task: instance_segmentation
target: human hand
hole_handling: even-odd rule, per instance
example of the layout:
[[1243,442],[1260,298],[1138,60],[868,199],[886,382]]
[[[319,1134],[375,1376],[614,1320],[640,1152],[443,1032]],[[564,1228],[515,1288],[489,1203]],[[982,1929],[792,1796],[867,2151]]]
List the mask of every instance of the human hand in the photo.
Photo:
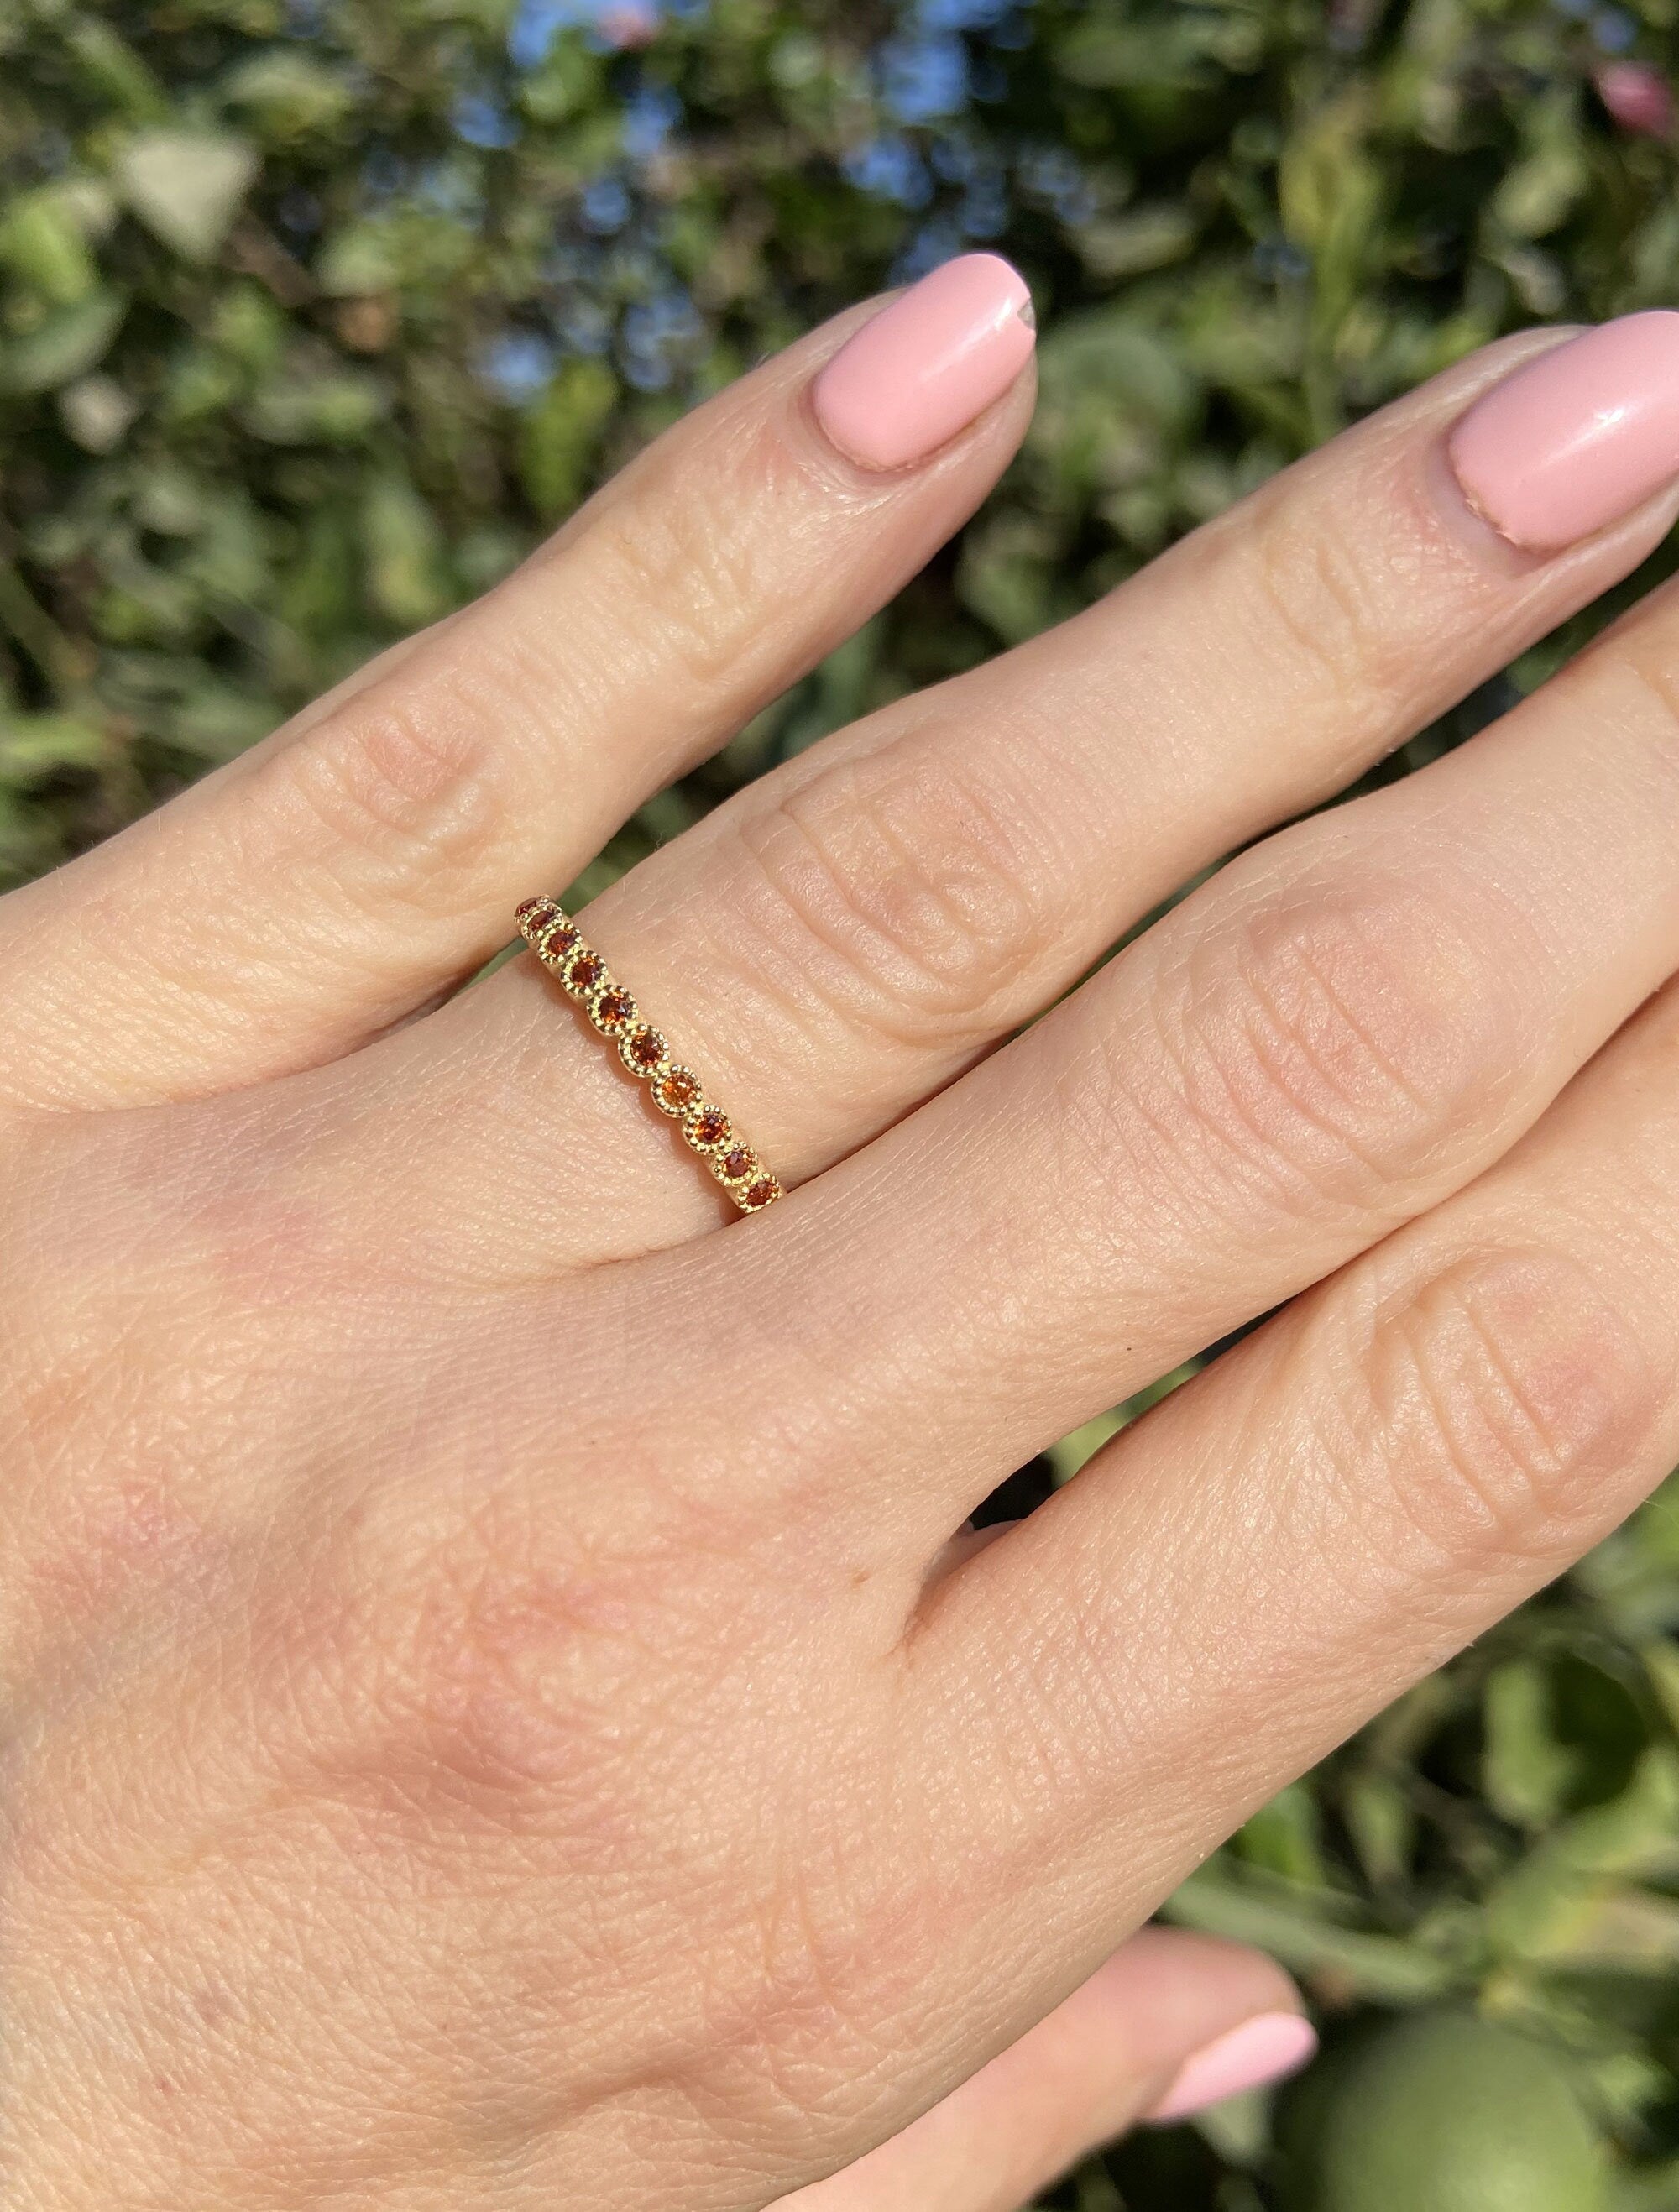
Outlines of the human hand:
[[[0,2166],[17,2209],[739,2210],[802,2190],[798,2212],[1007,2212],[1087,2140],[1216,2090],[1305,2048],[1287,1980],[1252,1954],[1138,1925],[1250,1808],[1611,1527],[1679,1454],[1679,787],[1674,597],[1659,592],[1500,725],[1403,783],[1264,838],[1001,1051],[1177,884],[1334,791],[1638,562],[1673,518],[1679,318],[1496,347],[1290,471],[1073,623],[812,747],[643,863],[581,916],[589,938],[791,1188],[747,1221],[530,957],[416,1018],[496,949],[521,893],[569,879],[640,799],[703,757],[916,570],[985,493],[1031,405],[1019,289],[989,262],[814,336],[678,425],[487,599],[379,661],[274,739],[105,848],[0,903],[4,1682]],[[1005,1474],[1057,1436],[1284,1301],[1293,1302],[995,1541],[952,1533]]]

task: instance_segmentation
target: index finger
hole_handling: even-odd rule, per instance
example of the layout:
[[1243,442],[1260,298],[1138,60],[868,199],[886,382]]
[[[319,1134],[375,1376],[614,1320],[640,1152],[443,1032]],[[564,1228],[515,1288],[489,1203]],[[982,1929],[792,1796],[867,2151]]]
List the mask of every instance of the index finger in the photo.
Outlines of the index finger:
[[386,656],[339,693],[144,823],[0,905],[0,1067],[12,1095],[46,1106],[127,1104],[206,1094],[333,1058],[435,997],[506,943],[517,898],[568,883],[643,799],[701,761],[896,592],[968,516],[1014,451],[1032,404],[1031,302],[1021,277],[996,256],[970,255],[946,264],[896,301],[855,309],[699,407],[643,453],[531,559],[474,605]]

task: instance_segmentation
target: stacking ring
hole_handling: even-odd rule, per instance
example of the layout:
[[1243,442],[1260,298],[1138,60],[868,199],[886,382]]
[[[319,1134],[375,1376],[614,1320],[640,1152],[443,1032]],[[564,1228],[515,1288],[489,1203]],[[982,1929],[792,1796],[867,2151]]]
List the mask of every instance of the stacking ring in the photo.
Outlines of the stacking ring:
[[611,975],[604,960],[554,899],[538,896],[521,903],[514,915],[521,935],[602,1038],[615,1045],[621,1063],[630,1074],[647,1084],[654,1107],[678,1123],[688,1146],[743,1212],[758,1212],[783,1196],[783,1187],[720,1106],[708,1098],[694,1070],[672,1059],[665,1036],[644,1019],[631,993]]

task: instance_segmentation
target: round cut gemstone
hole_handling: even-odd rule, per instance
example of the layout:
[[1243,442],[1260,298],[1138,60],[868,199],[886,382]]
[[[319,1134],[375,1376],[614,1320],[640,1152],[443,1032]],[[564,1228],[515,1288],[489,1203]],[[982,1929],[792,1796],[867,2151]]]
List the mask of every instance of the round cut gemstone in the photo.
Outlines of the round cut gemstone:
[[727,1115],[718,1108],[708,1105],[702,1108],[693,1117],[688,1125],[688,1133],[692,1142],[697,1148],[709,1151],[726,1142],[730,1135],[730,1125]]
[[544,896],[536,896],[523,902],[515,911],[515,920],[521,932],[530,929],[541,920],[557,913],[557,909],[553,901]]
[[681,1066],[671,1067],[654,1087],[654,1100],[663,1112],[680,1116],[698,1103],[701,1094],[699,1080],[691,1070]]
[[557,961],[570,952],[581,942],[581,933],[570,921],[563,920],[544,933],[539,933],[538,951],[544,958]]
[[741,1194],[740,1202],[746,1210],[758,1210],[770,1203],[781,1194],[780,1186],[773,1177],[763,1176],[751,1185]]
[[565,971],[565,981],[569,989],[580,995],[593,990],[603,981],[605,973],[604,962],[594,951],[585,950],[573,958]]
[[626,1064],[637,1074],[650,1075],[658,1070],[666,1058],[666,1042],[658,1031],[645,1026],[630,1032],[623,1041],[620,1049]]
[[607,1033],[617,1033],[633,1019],[636,1011],[633,997],[623,986],[613,984],[600,991],[591,1006],[591,1016],[596,1025]]
[[733,1182],[743,1182],[755,1173],[757,1164],[755,1156],[748,1147],[736,1144],[721,1157],[718,1171],[724,1180]]

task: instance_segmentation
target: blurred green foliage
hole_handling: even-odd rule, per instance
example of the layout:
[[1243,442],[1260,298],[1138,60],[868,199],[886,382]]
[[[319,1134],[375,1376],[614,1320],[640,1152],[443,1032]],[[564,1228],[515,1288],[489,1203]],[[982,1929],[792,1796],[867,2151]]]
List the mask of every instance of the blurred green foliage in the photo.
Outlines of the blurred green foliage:
[[[1506,328],[1679,300],[1679,167],[1661,110],[1679,0],[8,0],[0,38],[0,882],[49,866],[240,749],[382,645],[483,589],[611,469],[690,402],[845,301],[977,242],[1007,250],[1031,277],[1043,325],[1043,402],[1020,463],[957,547],[714,763],[638,816],[593,872],[617,870],[757,770],[869,706],[981,658],[1073,611],[1337,427]],[[1651,1506],[1587,1565],[1259,1815],[1174,1901],[1178,1918],[1264,1942],[1304,1976],[1327,2020],[1465,1996],[1562,2047],[1617,2143],[1625,2212],[1679,2203],[1679,1500]],[[1257,2106],[1133,2143],[1091,2165],[1053,2201],[1086,2212],[1258,2212],[1268,2203],[1267,2118]],[[1383,771],[1396,773],[1457,740],[1586,635],[1603,609],[1548,643]],[[1642,121],[1634,113],[1613,71],[1644,71]]]

